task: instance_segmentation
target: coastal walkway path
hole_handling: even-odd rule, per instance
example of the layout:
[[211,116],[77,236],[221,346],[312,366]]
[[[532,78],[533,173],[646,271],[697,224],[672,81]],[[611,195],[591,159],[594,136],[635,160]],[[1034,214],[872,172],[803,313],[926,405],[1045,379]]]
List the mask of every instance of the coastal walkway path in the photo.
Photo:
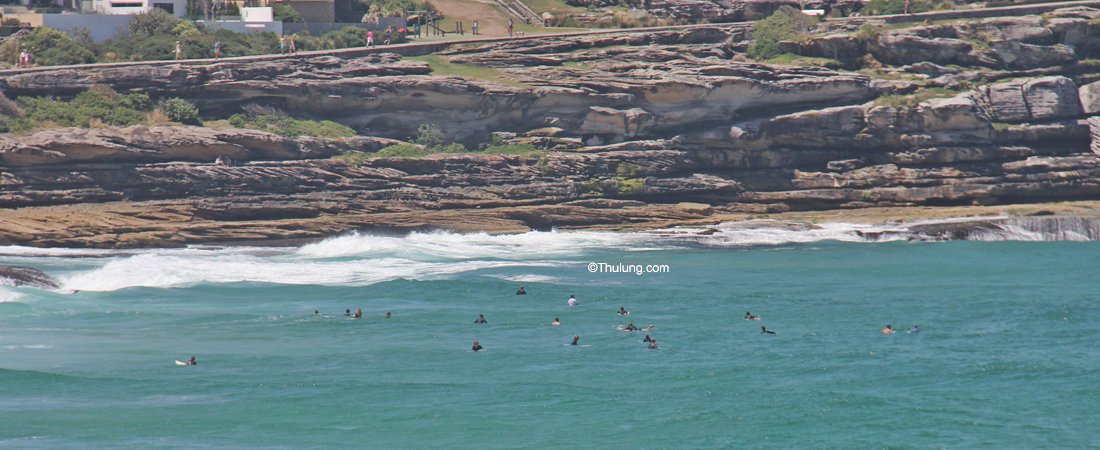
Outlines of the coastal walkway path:
[[[76,70],[97,68],[148,66],[201,65],[229,62],[255,62],[328,56],[352,58],[381,53],[395,53],[405,56],[415,56],[438,52],[455,45],[476,44],[488,44],[500,42],[534,40],[559,37],[570,37],[663,31],[715,27],[751,27],[754,22],[732,22],[650,27],[594,30],[574,32],[538,34],[519,36],[480,37],[430,42],[414,42],[369,48],[362,47],[302,52],[294,54],[274,54],[202,59],[143,61],[31,67],[0,70],[0,78],[11,75],[72,69]],[[1039,14],[1063,8],[1083,6],[1100,8],[1100,0],[1077,0],[973,9],[961,9],[910,14],[867,16],[827,19],[831,22],[862,22],[872,19],[892,23],[900,23],[960,19],[976,19],[1012,15]]]

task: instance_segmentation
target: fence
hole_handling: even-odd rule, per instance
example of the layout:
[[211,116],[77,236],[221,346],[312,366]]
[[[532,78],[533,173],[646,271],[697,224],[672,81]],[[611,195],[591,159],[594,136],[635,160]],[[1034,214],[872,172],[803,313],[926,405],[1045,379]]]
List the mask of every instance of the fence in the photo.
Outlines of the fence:
[[285,34],[306,33],[315,36],[319,36],[326,33],[342,29],[346,27],[355,27],[370,30],[383,30],[391,26],[395,29],[406,28],[406,19],[403,17],[387,17],[378,19],[377,22],[351,23],[284,23],[282,28]]

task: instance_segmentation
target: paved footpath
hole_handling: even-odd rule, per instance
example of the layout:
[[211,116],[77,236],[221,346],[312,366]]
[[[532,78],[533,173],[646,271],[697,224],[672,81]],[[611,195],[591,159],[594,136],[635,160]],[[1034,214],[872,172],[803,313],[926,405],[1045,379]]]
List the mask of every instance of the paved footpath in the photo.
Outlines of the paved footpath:
[[[542,34],[508,37],[483,37],[431,42],[413,42],[373,48],[362,47],[302,52],[292,55],[271,54],[221,58],[217,59],[198,59],[125,62],[19,68],[0,70],[0,77],[26,73],[72,69],[81,69],[144,66],[202,65],[229,62],[252,62],[324,56],[334,56],[351,58],[380,53],[396,53],[408,56],[428,54],[440,51],[454,45],[495,43],[500,42],[534,40],[559,37],[569,37],[661,31],[716,27],[751,27],[753,22],[733,22],[619,29],[606,29],[576,32]],[[901,15],[866,16],[829,19],[830,22],[861,22],[870,19],[880,20],[890,23],[898,23],[942,20],[1039,14],[1057,9],[1078,6],[1100,7],[1100,0],[1080,0],[974,9],[964,9]]]

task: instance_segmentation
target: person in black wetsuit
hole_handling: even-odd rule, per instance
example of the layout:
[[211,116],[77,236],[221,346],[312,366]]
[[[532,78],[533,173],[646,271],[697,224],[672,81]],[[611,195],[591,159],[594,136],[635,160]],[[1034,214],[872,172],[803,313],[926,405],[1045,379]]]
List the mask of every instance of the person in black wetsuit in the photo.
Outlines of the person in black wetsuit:
[[573,338],[571,345],[575,346],[578,345],[579,337],[579,335],[575,335]]
[[629,315],[629,312],[622,306],[620,306],[620,308],[618,312],[618,315],[625,316],[625,315]]
[[643,343],[646,343],[654,341],[647,333],[641,342]]
[[520,286],[516,293],[516,295],[526,295],[525,287],[524,286]]
[[763,326],[761,326],[761,330],[760,333],[763,334],[769,334],[773,335],[776,334],[775,332],[768,330]]
[[476,324],[486,324],[487,322],[483,314],[479,314],[479,317],[473,322]]
[[476,352],[482,350],[483,348],[476,339],[473,342],[472,351]]
[[391,312],[387,312],[384,317],[384,318],[388,319],[392,317],[392,316]]
[[350,309],[346,309],[345,313],[345,317],[349,317],[351,316],[351,312]]
[[187,365],[194,366],[192,365],[197,365],[196,357],[195,356],[191,356],[189,360],[187,361]]

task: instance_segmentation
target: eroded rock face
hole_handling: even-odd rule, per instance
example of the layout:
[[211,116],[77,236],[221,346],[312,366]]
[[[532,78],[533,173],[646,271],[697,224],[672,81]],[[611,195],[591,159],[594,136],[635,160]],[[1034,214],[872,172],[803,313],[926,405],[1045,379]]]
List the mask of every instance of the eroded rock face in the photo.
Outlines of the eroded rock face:
[[993,117],[997,120],[1007,122],[1036,121],[1079,116],[1082,112],[1076,85],[1068,77],[1043,77],[995,84],[982,91],[988,101]]
[[351,151],[376,151],[383,147],[401,142],[383,138],[360,136],[349,138],[332,139],[303,137],[294,139],[257,131],[232,128],[222,129],[188,126],[140,126],[122,128],[51,128],[38,130],[26,135],[0,134],[0,160],[10,167],[89,162],[95,163],[178,161],[212,162],[220,156],[239,161],[266,160],[289,160],[313,158],[326,158]]
[[[415,230],[435,227],[499,232],[644,223],[659,226],[729,214],[880,207],[991,204],[1100,198],[1100,123],[1095,110],[1098,70],[1078,60],[1092,52],[1095,10],[1077,9],[1051,15],[926,25],[857,37],[855,25],[840,23],[821,36],[783,46],[807,55],[857,61],[868,53],[903,66],[882,68],[878,78],[846,70],[746,62],[739,52],[747,35],[746,24],[441,46],[450,62],[479,66],[478,79],[432,74],[427,64],[388,54],[175,66],[46,71],[0,79],[7,95],[74,93],[96,82],[195,101],[204,112],[224,116],[251,102],[278,107],[298,117],[336,119],[371,137],[344,139],[287,138],[253,131],[172,126],[90,129],[47,129],[24,135],[0,135],[3,189],[0,193],[0,242],[102,247],[159,246],[203,242],[320,237],[353,229]],[[422,123],[434,123],[472,149],[494,140],[542,150],[529,156],[448,154],[422,158],[375,158],[356,168],[327,158],[351,151],[372,152],[410,136]],[[218,155],[238,161],[228,166],[209,164]]]

